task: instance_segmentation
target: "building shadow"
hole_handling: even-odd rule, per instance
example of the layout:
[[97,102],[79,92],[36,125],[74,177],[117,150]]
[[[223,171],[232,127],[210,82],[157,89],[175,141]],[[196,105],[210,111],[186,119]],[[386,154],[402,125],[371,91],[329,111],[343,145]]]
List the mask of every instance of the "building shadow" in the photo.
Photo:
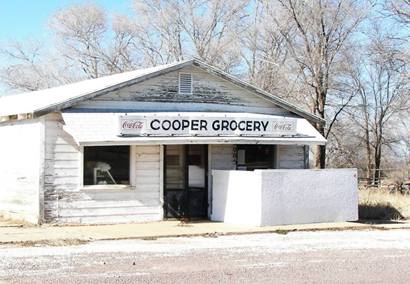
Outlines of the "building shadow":
[[357,221],[361,223],[380,224],[388,224],[401,223],[400,221],[405,219],[399,210],[390,204],[360,204],[359,207],[359,221]]

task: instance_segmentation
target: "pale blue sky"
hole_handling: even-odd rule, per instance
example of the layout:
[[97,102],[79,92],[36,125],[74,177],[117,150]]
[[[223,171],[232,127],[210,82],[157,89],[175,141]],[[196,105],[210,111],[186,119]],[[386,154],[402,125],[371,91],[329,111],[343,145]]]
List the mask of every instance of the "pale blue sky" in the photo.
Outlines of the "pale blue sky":
[[27,38],[41,38],[45,34],[47,30],[46,28],[47,22],[51,15],[58,10],[74,3],[79,3],[90,2],[99,4],[107,8],[108,11],[112,11],[125,13],[131,9],[131,0],[96,0],[92,1],[70,0],[0,0],[0,42],[16,39],[21,40]]

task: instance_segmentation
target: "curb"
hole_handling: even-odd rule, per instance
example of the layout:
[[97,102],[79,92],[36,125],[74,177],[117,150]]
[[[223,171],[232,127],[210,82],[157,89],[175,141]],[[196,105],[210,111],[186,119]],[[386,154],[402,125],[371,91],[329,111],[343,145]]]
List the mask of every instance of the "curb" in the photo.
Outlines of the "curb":
[[198,237],[216,238],[222,236],[244,235],[267,234],[275,234],[286,235],[292,232],[308,232],[331,231],[353,231],[374,230],[385,231],[389,230],[410,229],[409,227],[399,227],[387,228],[382,226],[372,225],[360,226],[318,228],[286,229],[280,229],[261,231],[248,231],[226,232],[189,233],[179,234],[160,235],[142,236],[118,237],[107,237],[92,239],[94,238],[83,239],[85,238],[72,238],[50,239],[19,241],[0,241],[0,246],[8,245],[12,245],[20,247],[49,246],[57,246],[80,245],[92,242],[99,241],[126,240],[155,240],[165,238]]

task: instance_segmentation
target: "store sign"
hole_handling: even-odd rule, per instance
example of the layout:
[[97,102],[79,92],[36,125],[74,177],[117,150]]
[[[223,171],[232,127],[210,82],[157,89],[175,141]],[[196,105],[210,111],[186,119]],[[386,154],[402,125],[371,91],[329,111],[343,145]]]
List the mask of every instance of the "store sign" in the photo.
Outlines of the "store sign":
[[278,136],[289,136],[296,135],[296,119],[290,118],[273,118],[237,117],[222,117],[211,116],[193,117],[184,115],[171,117],[158,115],[147,116],[125,115],[119,118],[120,136],[269,136],[273,137]]

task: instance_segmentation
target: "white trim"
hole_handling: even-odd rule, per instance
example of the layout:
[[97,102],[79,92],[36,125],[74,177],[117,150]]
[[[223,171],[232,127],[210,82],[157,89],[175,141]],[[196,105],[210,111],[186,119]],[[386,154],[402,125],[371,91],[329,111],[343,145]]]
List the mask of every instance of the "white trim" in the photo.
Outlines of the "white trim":
[[161,211],[162,213],[161,219],[165,218],[164,217],[164,145],[159,145],[160,149],[160,161],[159,172],[160,170],[159,177],[159,189],[160,195],[159,197],[160,205],[162,209]]
[[[193,93],[193,77],[192,73],[186,73],[182,72],[178,74],[178,94],[185,95],[192,95]],[[181,75],[189,75],[191,78],[191,83],[190,88],[191,92],[181,92]]]
[[212,187],[212,145],[210,144],[208,144],[208,152],[207,150],[208,156],[208,174],[207,172],[208,178],[208,183],[207,181],[208,187],[208,217],[211,218],[212,214],[212,196],[213,192]]
[[79,147],[79,168],[80,174],[78,178],[79,178],[79,182],[78,183],[80,188],[83,188],[84,186],[84,152],[84,147],[85,146],[81,145]]
[[130,163],[129,176],[131,188],[136,186],[137,179],[136,181],[136,146],[134,145],[130,145]]
[[[109,188],[118,189],[126,188],[131,189],[135,189],[136,181],[135,172],[136,152],[135,147],[137,146],[128,144],[126,145],[119,145],[122,146],[129,146],[130,148],[130,154],[129,160],[130,158],[129,173],[129,185],[120,185],[122,184],[114,185],[109,185],[108,184]],[[118,145],[104,145],[100,144],[98,145],[80,145],[79,148],[79,156],[80,154],[79,163],[79,169],[80,173],[79,178],[79,182],[78,182],[80,191],[81,190],[85,190],[94,189],[95,187],[100,185],[84,185],[84,147],[89,147],[116,146]],[[133,172],[134,174],[131,173]]]
[[111,184],[107,185],[86,185],[81,187],[80,190],[86,191],[101,190],[128,190],[130,191],[135,190],[135,187],[128,185],[114,184]]
[[39,170],[39,200],[38,207],[39,205],[38,212],[38,222],[39,224],[44,223],[45,220],[44,215],[44,202],[45,180],[45,175],[46,153],[46,122],[45,117],[43,117],[39,120],[40,126],[40,144],[39,163],[40,161]]
[[273,139],[265,138],[242,137],[234,139],[231,137],[217,137],[213,138],[207,137],[172,137],[168,138],[156,137],[151,137],[145,138],[124,138],[124,140],[108,141],[88,141],[80,142],[80,145],[85,146],[100,146],[143,145],[157,145],[168,144],[172,145],[179,144],[260,144],[291,145],[325,145],[325,142],[318,141],[313,138],[277,138]]

